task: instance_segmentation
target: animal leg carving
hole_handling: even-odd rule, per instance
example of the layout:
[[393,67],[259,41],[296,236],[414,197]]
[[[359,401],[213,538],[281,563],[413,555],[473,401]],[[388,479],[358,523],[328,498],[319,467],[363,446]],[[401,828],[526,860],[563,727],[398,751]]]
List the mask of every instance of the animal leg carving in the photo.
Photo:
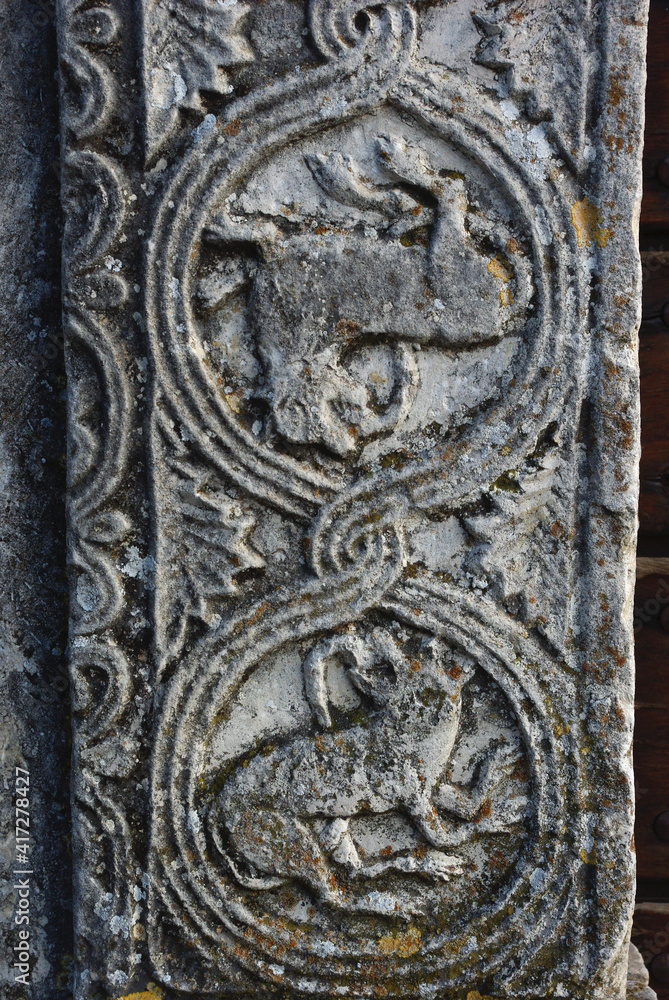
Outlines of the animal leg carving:
[[497,744],[489,751],[479,768],[477,777],[473,787],[469,787],[442,782],[436,790],[432,800],[438,808],[453,815],[459,819],[472,822],[485,804],[494,790],[504,777],[508,766],[516,760],[516,751],[512,748]]
[[422,802],[410,808],[410,816],[418,829],[432,846],[439,849],[444,849],[452,846],[460,841],[453,839],[453,833],[448,830],[432,802]]
[[462,874],[463,868],[461,859],[447,855],[437,850],[430,850],[422,857],[411,854],[399,855],[361,868],[354,874],[367,878],[374,878],[389,871],[395,871],[406,874],[416,874],[431,879],[439,879],[443,881],[449,881],[452,876]]
[[329,852],[332,859],[346,869],[350,877],[375,878],[389,871],[395,871],[406,874],[415,874],[447,881],[454,875],[461,874],[463,869],[461,860],[456,857],[451,857],[437,850],[431,850],[423,855],[409,854],[399,854],[364,866],[350,834],[348,819],[336,818],[320,834],[320,842],[325,851]]
[[467,821],[472,821],[480,810],[486,800],[488,788],[470,788],[444,783],[436,791],[434,798],[435,804],[438,808],[451,814],[460,819]]

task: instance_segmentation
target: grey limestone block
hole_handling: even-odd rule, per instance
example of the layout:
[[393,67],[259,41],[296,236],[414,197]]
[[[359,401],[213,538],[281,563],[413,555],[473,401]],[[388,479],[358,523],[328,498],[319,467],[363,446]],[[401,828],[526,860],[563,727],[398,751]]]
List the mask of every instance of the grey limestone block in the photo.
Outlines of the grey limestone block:
[[645,0],[255,0],[60,0],[58,10],[68,437],[68,543],[73,744],[72,783],[76,998],[328,997],[472,1000],[624,1000],[634,891],[631,625],[639,440],[637,345],[640,281],[636,231],[640,193],[646,10]]

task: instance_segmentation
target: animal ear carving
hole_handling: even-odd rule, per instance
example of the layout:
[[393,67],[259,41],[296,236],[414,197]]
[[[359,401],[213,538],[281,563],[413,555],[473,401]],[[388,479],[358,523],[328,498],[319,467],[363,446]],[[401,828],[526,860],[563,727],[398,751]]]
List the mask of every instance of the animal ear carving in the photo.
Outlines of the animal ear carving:
[[361,667],[365,658],[365,648],[361,640],[355,636],[347,635],[332,637],[319,643],[312,649],[303,662],[303,674],[307,699],[321,726],[329,729],[332,724],[328,703],[329,699],[327,688],[327,669],[329,662],[337,659],[351,668]]
[[413,212],[420,211],[421,207],[418,201],[409,194],[393,187],[377,185],[363,175],[359,165],[350,156],[337,152],[327,154],[307,154],[305,160],[315,180],[326,193],[341,203],[363,211],[376,210],[392,218]]

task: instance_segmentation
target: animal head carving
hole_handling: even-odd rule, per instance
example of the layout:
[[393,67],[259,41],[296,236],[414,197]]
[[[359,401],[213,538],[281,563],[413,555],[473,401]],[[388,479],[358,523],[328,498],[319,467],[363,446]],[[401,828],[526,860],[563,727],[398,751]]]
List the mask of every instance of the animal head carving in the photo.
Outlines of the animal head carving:
[[424,644],[416,658],[409,657],[386,629],[377,628],[364,638],[355,634],[339,635],[324,640],[316,645],[305,658],[303,665],[306,696],[319,722],[324,728],[331,728],[327,674],[329,665],[338,661],[347,668],[347,675],[354,686],[379,709],[401,702],[408,694],[416,696],[427,704],[437,701],[441,704],[446,699],[455,704],[459,703],[463,687],[472,678],[477,666],[476,661],[466,654],[455,651],[438,638]]

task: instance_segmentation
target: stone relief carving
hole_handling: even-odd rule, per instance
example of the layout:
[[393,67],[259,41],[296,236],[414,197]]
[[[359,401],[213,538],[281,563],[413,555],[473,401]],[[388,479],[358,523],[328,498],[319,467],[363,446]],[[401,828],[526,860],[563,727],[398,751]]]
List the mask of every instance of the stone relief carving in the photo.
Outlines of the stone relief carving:
[[[325,0],[299,4],[297,32],[281,5],[185,0],[94,8],[62,3],[65,264],[70,430],[71,669],[74,683],[78,997],[131,996],[157,980],[166,996],[396,996],[623,997],[631,883],[628,665],[630,633],[620,561],[633,547],[635,420],[632,355],[638,268],[624,214],[598,216],[596,238],[585,240],[573,207],[612,194],[588,149],[605,150],[606,109],[587,119],[584,101],[615,56],[597,36],[599,19],[619,14],[513,3],[383,3]],[[642,25],[624,24],[625,44],[641,49]],[[617,415],[613,421],[593,386],[599,377]],[[641,95],[638,80],[624,99],[632,112]],[[634,188],[615,191],[633,213]]]
[[101,131],[108,122],[115,92],[114,79],[105,63],[98,57],[98,52],[110,46],[118,38],[119,20],[114,10],[107,7],[90,7],[84,2],[62,4],[59,13],[62,30],[61,61],[66,83],[62,90],[66,125],[77,139],[86,139]]
[[[219,821],[224,825],[239,856],[253,868],[271,876],[245,878],[220,846],[237,880],[244,887],[261,890],[280,886],[293,879],[307,884],[324,903],[347,910],[377,913],[403,919],[421,911],[426,902],[411,895],[401,900],[377,892],[360,896],[340,890],[331,862],[341,867],[349,877],[373,879],[393,870],[448,881],[451,874],[462,874],[462,862],[444,851],[466,839],[466,830],[450,831],[438,814],[438,808],[472,824],[500,778],[499,746],[482,757],[473,789],[442,781],[450,761],[462,713],[462,690],[475,668],[474,662],[444,664],[444,652],[435,641],[428,643],[422,659],[408,660],[389,633],[376,629],[366,642],[355,636],[338,636],[314,646],[304,662],[306,695],[322,727],[332,729],[326,686],[327,663],[338,659],[350,668],[348,675],[355,689],[372,704],[366,720],[340,732],[292,741],[275,750],[241,763],[223,787]],[[386,846],[383,859],[364,866],[353,837],[350,824],[365,815],[405,815],[434,850],[395,854]],[[321,821],[315,838],[309,820]],[[496,829],[485,822],[483,829]]]
[[[482,64],[504,73],[509,95],[523,103],[531,120],[542,123],[566,160],[580,170],[595,152],[586,139],[590,123],[587,92],[593,78],[593,65],[591,7],[589,0],[580,0],[559,12],[547,2],[537,4],[512,0],[490,0],[483,14],[476,17],[483,36],[478,49],[478,58]],[[546,69],[545,58],[550,60],[550,69]]]
[[226,95],[232,90],[223,67],[242,65],[253,60],[253,53],[242,26],[250,8],[239,2],[225,4],[214,0],[172,0],[147,0],[142,5],[144,24],[143,70],[145,146],[147,159],[153,160],[178,124],[180,112],[205,112],[202,92]]

